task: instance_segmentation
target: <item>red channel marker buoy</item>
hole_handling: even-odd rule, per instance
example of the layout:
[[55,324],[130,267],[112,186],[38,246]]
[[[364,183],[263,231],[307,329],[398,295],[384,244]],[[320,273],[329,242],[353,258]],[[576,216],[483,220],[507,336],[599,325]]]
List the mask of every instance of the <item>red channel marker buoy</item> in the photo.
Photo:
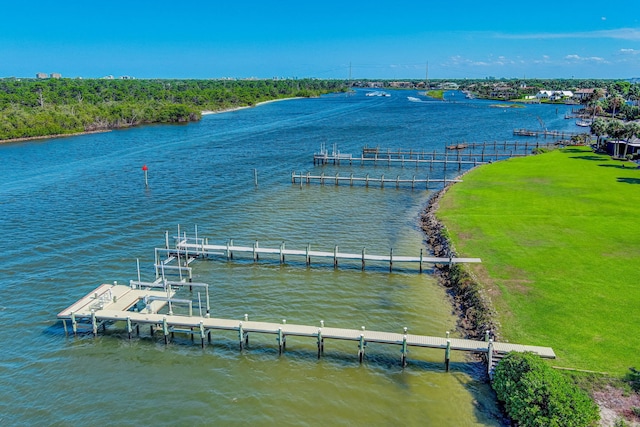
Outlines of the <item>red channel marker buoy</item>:
[[148,187],[148,168],[146,164],[142,166],[142,170],[144,171],[145,183],[145,187]]

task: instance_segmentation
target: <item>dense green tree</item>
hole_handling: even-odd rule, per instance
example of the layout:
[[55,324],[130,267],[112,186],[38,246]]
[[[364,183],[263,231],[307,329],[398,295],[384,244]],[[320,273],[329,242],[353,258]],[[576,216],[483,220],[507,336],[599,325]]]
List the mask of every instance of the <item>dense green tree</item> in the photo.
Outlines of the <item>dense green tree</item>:
[[140,124],[161,122],[167,123],[199,120],[201,111],[254,105],[262,101],[298,96],[316,96],[330,92],[347,90],[344,82],[333,80],[325,81],[309,79],[291,80],[224,81],[220,80],[160,80],[48,79],[44,80],[28,79],[0,79],[0,140],[126,127]]
[[582,427],[593,426],[599,418],[598,408],[586,393],[573,384],[558,372],[549,367],[540,357],[531,353],[519,353],[511,352],[496,367],[492,385],[500,401],[504,403],[506,412],[520,427]]

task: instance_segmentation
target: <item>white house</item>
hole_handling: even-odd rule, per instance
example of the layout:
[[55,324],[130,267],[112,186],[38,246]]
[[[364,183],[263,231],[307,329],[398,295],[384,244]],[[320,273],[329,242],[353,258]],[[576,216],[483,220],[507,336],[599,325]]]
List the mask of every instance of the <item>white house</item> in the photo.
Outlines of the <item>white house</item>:
[[570,91],[558,91],[544,90],[540,90],[536,96],[536,98],[540,100],[543,99],[547,99],[552,101],[571,98],[573,97],[573,93]]

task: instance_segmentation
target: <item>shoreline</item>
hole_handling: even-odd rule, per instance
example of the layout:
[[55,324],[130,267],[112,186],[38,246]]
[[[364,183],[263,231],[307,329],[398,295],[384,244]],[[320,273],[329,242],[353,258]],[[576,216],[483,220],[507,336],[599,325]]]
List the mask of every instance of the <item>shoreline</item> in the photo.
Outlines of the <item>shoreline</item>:
[[[434,264],[434,275],[440,285],[445,287],[447,293],[451,299],[451,303],[457,317],[457,328],[466,338],[483,340],[487,330],[494,340],[498,339],[499,333],[499,325],[497,321],[497,317],[490,300],[486,295],[481,285],[472,276],[466,268],[460,265]],[[436,217],[440,199],[444,196],[451,184],[449,184],[432,196],[420,216],[419,225],[425,236],[428,245],[435,257],[443,257],[456,256],[456,252],[451,242],[446,236],[446,227]]]
[[[0,140],[0,144],[19,142],[40,140],[58,138],[77,136],[99,133],[110,132],[114,130],[133,127],[131,126],[111,129],[105,129],[90,131],[86,131],[63,134],[46,135],[29,137],[25,137]],[[294,97],[290,98],[281,98],[259,102],[254,105],[235,107],[215,111],[211,110],[207,110],[201,111],[201,116],[231,112],[251,108],[270,103],[289,100],[300,99],[303,97]],[[142,125],[153,124],[155,123],[143,123]],[[140,126],[136,125],[135,127]]]
[[302,97],[292,97],[290,98],[281,98],[270,100],[259,102],[254,105],[242,106],[238,107],[234,107],[218,110],[203,110],[201,113],[202,116],[208,115],[219,114],[241,110],[260,106],[266,104],[283,101],[299,99],[302,99]]
[[44,139],[48,139],[59,138],[77,136],[93,134],[110,132],[114,129],[103,129],[101,130],[87,131],[79,132],[64,134],[44,135],[42,136],[26,137],[0,140],[0,144],[10,143],[17,142],[31,141]]

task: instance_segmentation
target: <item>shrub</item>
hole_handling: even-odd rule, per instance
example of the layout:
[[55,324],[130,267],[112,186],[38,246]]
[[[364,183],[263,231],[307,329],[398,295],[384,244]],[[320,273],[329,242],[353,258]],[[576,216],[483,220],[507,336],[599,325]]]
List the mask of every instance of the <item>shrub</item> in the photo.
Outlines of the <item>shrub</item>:
[[638,370],[634,368],[630,368],[630,372],[626,374],[625,380],[628,381],[632,389],[637,392],[640,392],[640,370]]
[[570,427],[589,426],[599,419],[599,413],[596,405],[585,392],[570,382],[561,374],[548,366],[537,356],[531,353],[519,353],[511,352],[496,366],[493,383],[493,387],[497,394],[498,399],[504,404],[507,415],[523,427],[533,426],[540,427],[556,427],[565,426]]

